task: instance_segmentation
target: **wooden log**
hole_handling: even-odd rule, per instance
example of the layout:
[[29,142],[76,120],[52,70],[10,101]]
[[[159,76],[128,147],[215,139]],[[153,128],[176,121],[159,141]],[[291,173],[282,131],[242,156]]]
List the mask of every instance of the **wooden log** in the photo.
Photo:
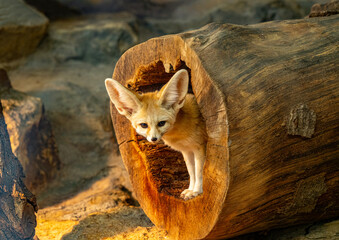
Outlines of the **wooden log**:
[[211,24],[194,31],[152,39],[129,50],[118,60],[112,77],[130,88],[141,92],[157,89],[167,81],[178,69],[185,68],[190,72],[191,89],[195,95],[207,128],[208,138],[204,176],[203,194],[189,201],[181,200],[178,195],[188,184],[188,175],[180,154],[162,145],[152,145],[136,135],[128,120],[117,113],[111,104],[111,114],[122,157],[129,174],[137,198],[145,212],[155,225],[166,230],[173,239],[222,239],[256,231],[314,221],[339,216],[339,157],[338,142],[339,106],[338,102],[339,88],[338,73],[339,69],[338,50],[339,34],[338,30],[339,16],[264,23],[247,26]]
[[[4,118],[2,105],[0,100],[0,200],[0,239],[12,240],[33,239],[35,234],[36,220],[35,213],[38,209],[35,197],[26,187],[22,179],[24,176],[22,167],[20,163],[13,153],[11,147],[9,136]],[[0,95],[1,93],[1,86],[0,88]],[[2,73],[0,70],[0,76]]]

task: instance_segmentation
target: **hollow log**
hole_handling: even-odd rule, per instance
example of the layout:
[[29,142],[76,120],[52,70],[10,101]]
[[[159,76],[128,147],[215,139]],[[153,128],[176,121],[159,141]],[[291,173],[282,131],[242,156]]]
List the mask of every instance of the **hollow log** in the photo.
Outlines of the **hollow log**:
[[338,73],[339,69],[338,50],[339,35],[338,28],[338,16],[274,22],[245,26],[226,24],[211,24],[194,31],[152,39],[128,50],[116,64],[113,77],[129,88],[142,92],[159,89],[179,69],[186,68],[190,73],[190,87],[195,96],[206,125],[208,136],[204,174],[203,194],[191,200],[185,201],[178,196],[188,185],[188,174],[180,153],[176,152],[161,144],[153,145],[137,135],[126,118],[118,114],[111,103],[111,115],[123,160],[129,174],[137,198],[145,212],[155,225],[168,231],[170,237],[174,239],[223,239],[251,232],[315,221],[339,216],[339,158],[338,142],[339,106],[338,102],[339,88]]

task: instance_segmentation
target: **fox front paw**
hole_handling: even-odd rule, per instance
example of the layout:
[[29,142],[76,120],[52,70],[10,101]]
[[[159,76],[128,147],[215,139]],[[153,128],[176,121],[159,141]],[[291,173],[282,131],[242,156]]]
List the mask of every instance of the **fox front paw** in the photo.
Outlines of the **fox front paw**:
[[201,192],[199,191],[200,192],[195,192],[192,190],[187,189],[183,191],[180,196],[185,200],[188,200],[194,198],[199,195],[202,194],[202,190]]

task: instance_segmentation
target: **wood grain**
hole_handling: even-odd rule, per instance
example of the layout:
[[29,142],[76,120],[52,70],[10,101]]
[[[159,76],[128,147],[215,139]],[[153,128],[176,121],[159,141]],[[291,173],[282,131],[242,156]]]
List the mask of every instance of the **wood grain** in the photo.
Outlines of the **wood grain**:
[[0,239],[12,240],[29,239],[33,239],[35,233],[36,221],[35,213],[38,209],[35,197],[26,187],[22,179],[24,176],[22,167],[19,161],[12,152],[10,141],[4,117],[2,105],[0,100],[0,200]]
[[206,124],[208,136],[207,159],[204,168],[204,194],[185,202],[175,194],[185,188],[185,165],[175,164],[180,157],[164,146],[150,147],[137,137],[129,122],[111,106],[112,119],[123,159],[130,176],[135,193],[142,207],[154,224],[167,230],[172,239],[221,239],[261,230],[291,225],[339,216],[339,160],[338,139],[339,107],[338,101],[339,89],[338,73],[339,69],[338,52],[338,15],[330,17],[274,22],[245,26],[226,24],[211,24],[194,31],[152,39],[128,50],[119,60],[114,71],[113,78],[134,90],[143,91],[139,86],[156,89],[167,81],[174,72],[182,68],[190,69],[191,85]]

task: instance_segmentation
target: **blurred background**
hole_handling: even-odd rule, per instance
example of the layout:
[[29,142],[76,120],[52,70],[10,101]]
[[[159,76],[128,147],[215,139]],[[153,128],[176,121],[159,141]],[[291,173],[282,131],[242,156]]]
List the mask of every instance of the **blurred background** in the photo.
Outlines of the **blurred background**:
[[[2,74],[1,89],[6,89],[1,97],[13,151],[23,166],[26,177],[26,184],[36,196],[40,209],[37,215],[38,225],[35,231],[40,239],[164,239],[166,233],[155,228],[134,199],[128,177],[122,162],[115,139],[109,112],[109,101],[104,85],[104,79],[112,76],[115,64],[121,55],[130,47],[154,37],[186,31],[199,28],[211,22],[245,25],[277,20],[298,19],[309,16],[312,4],[329,2],[320,0],[122,0],[0,0],[0,68],[6,70],[8,77]],[[338,228],[338,221],[254,234],[238,239],[318,239],[311,237],[320,232],[324,236]]]

